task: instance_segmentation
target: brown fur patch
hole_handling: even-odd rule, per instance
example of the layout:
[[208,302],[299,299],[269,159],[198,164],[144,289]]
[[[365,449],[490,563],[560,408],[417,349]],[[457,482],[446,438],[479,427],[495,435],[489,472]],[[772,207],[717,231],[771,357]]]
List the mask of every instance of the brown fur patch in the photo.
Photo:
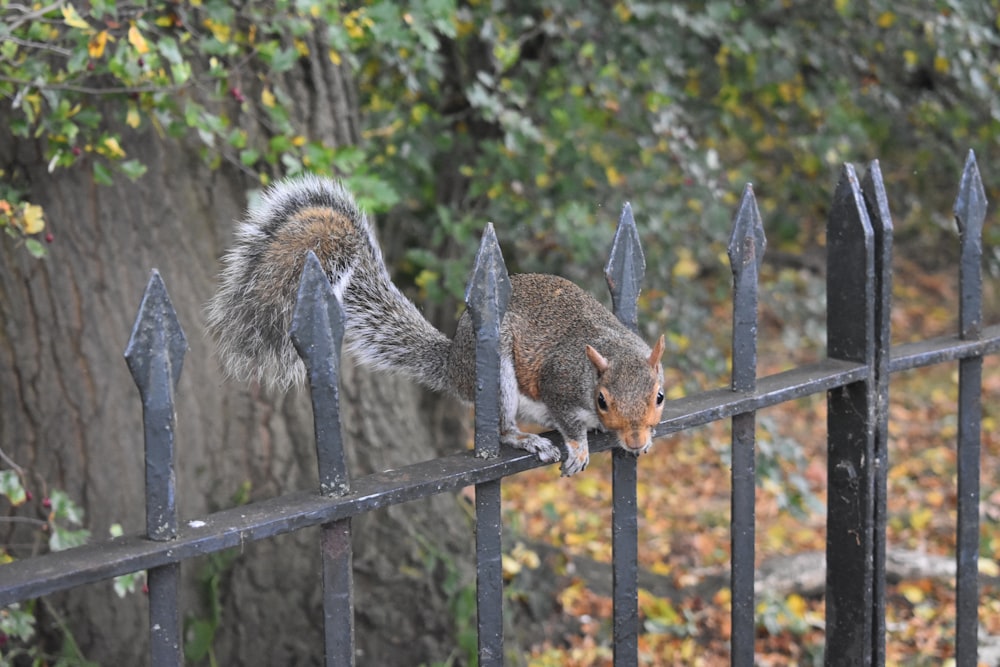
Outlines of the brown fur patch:
[[528,352],[519,348],[515,343],[513,354],[513,362],[516,380],[521,393],[533,400],[540,400],[540,389],[542,370],[544,359],[542,354]]
[[[272,276],[262,275],[255,286],[258,297],[264,302],[285,303],[288,295],[296,290],[307,251],[312,250],[324,266],[334,257],[353,257],[357,252],[356,246],[358,242],[356,226],[348,216],[325,207],[308,207],[297,211],[284,222],[271,239],[260,262],[261,266],[274,267],[274,280],[267,280]],[[280,283],[279,278],[284,278],[286,283]]]

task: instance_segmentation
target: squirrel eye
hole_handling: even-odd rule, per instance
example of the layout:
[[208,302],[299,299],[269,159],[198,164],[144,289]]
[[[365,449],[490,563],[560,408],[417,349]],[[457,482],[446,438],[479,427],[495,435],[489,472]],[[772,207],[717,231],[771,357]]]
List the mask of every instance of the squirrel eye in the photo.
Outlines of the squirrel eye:
[[664,395],[662,390],[661,390],[657,392],[656,401],[656,405],[658,406],[663,404],[664,399]]
[[608,411],[608,406],[607,401],[603,392],[603,391],[598,393],[597,400],[598,408],[602,411]]

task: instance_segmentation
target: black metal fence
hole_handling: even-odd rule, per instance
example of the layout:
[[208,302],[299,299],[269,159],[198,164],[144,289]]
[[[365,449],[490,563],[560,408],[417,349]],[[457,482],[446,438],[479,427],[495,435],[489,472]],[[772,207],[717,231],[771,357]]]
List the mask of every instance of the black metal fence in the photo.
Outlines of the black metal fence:
[[[736,215],[729,250],[734,278],[732,385],[667,403],[656,437],[715,421],[732,419],[732,665],[754,664],[755,414],[760,409],[822,391],[828,396],[828,502],[825,657],[827,665],[885,665],[885,589],[887,434],[890,374],[899,371],[958,360],[960,372],[958,406],[957,665],[967,667],[977,664],[981,359],[1000,350],[1000,325],[982,327],[981,232],[987,205],[976,162],[970,151],[954,210],[961,242],[959,326],[958,334],[890,348],[892,225],[878,163],[872,161],[862,182],[848,164],[836,189],[827,228],[828,354],[823,361],[766,377],[757,378],[757,279],[766,240],[751,186],[747,185]],[[307,366],[313,404],[319,476],[317,493],[300,492],[212,514],[179,528],[174,498],[173,395],[187,345],[161,278],[153,271],[125,355],[142,397],[145,424],[147,532],[23,560],[0,567],[0,606],[136,571],[148,570],[152,665],[179,665],[183,660],[178,592],[180,566],[184,560],[314,525],[321,525],[326,665],[352,665],[354,659],[351,518],[374,509],[475,485],[479,661],[484,666],[502,665],[504,656],[501,555],[501,479],[541,465],[532,455],[499,447],[499,324],[509,297],[509,281],[493,228],[487,226],[466,296],[477,332],[477,384],[475,450],[352,480],[345,462],[338,412],[338,376],[343,328],[340,308],[315,257],[306,262],[291,335]],[[640,622],[638,607],[637,459],[599,433],[590,439],[591,452],[613,450],[613,620],[615,665],[637,665]],[[634,330],[644,261],[630,206],[625,205],[606,271],[617,316]]]

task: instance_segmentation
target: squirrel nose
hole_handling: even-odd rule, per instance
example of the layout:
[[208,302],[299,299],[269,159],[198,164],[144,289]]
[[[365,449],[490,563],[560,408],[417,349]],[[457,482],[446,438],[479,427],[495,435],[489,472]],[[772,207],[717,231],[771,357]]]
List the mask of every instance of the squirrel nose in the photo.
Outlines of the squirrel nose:
[[619,441],[623,448],[633,453],[638,454],[645,450],[651,444],[651,433],[649,429],[643,428],[637,429],[619,431]]

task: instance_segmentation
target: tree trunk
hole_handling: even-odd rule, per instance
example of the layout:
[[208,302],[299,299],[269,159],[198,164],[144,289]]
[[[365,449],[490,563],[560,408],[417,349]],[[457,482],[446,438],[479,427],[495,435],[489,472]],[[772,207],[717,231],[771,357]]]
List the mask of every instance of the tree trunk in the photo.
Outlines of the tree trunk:
[[[215,288],[219,257],[231,239],[232,223],[241,215],[252,180],[230,169],[209,170],[198,158],[197,146],[161,138],[153,131],[123,132],[122,147],[150,168],[135,184],[119,178],[112,186],[94,186],[88,164],[49,174],[39,145],[0,134],[0,167],[26,186],[28,200],[43,206],[53,239],[48,258],[38,262],[4,236],[0,269],[0,443],[6,454],[29,471],[37,512],[48,487],[64,489],[83,506],[94,540],[106,539],[110,523],[121,522],[127,533],[141,533],[144,525],[143,452],[140,402],[122,356],[150,269],[159,268],[190,344],[177,393],[177,497],[181,522],[230,506],[245,484],[252,501],[317,486],[312,419],[306,391],[277,396],[224,380],[203,330],[203,307]],[[407,665],[446,660],[455,645],[454,621],[442,578],[455,572],[468,583],[472,535],[467,513],[452,494],[396,507],[354,521],[356,630],[360,664]],[[323,653],[318,530],[308,530],[244,547],[218,575],[221,618],[213,642],[218,665],[320,664]],[[352,476],[399,467],[467,446],[462,409],[429,397],[401,378],[374,376],[347,363],[343,380],[343,420]],[[118,600],[109,581],[50,598],[48,608],[62,617],[86,657],[107,665],[146,664],[148,652],[146,603],[140,594]],[[337,143],[358,139],[357,109],[349,82],[321,56],[290,72],[287,89],[300,96],[305,134]],[[198,618],[210,617],[210,564],[207,558],[184,563],[183,615]],[[45,636],[58,642],[53,614],[43,613]],[[25,542],[24,532],[0,533],[0,543]],[[9,106],[0,107],[0,126],[9,127]]]

